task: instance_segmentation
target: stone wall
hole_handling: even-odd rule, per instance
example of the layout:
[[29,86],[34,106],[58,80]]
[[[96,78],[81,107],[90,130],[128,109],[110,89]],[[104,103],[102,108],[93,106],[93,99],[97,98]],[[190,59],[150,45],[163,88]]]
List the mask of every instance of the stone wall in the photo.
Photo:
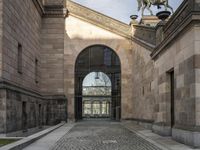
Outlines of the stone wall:
[[[2,52],[0,67],[2,63],[2,74],[0,80],[0,88],[2,89],[0,92],[0,119],[2,120],[0,123],[0,133],[5,133],[14,132],[19,130],[23,130],[47,124],[52,125],[58,123],[62,120],[65,121],[66,119],[67,98],[63,96],[63,67],[64,27],[64,19],[59,18],[55,19],[42,18],[35,3],[31,0],[24,1],[22,0],[4,0],[0,2],[0,16],[2,24],[0,27],[4,32],[0,32],[1,44],[0,54]],[[22,45],[22,73],[18,73],[18,46]],[[36,70],[36,61],[37,59],[38,66]],[[1,17],[1,12],[3,9],[3,14]]]
[[3,31],[3,1],[0,1],[0,76],[2,76],[2,45]]
[[47,107],[46,114],[47,112],[46,124],[50,125],[54,125],[60,123],[62,121],[67,121],[67,99],[64,97],[54,97],[52,98],[48,98],[47,103],[48,101],[47,106]]
[[42,47],[41,52],[40,54],[42,59],[41,64],[41,91],[46,95],[63,95],[64,91],[64,83],[63,85],[64,79],[64,65],[63,67],[64,61],[64,18],[43,18],[42,23],[41,39]]
[[[1,27],[3,31],[1,34],[1,55],[2,67],[0,67],[2,69],[1,78],[1,87],[4,80],[20,87],[26,88],[32,91],[39,91],[39,84],[35,82],[35,59],[39,59],[38,60],[40,66],[40,58],[39,54],[40,48],[40,39],[41,17],[32,1],[14,0],[13,1],[7,0],[2,0],[0,3],[1,10],[3,13],[0,20],[2,24]],[[22,95],[20,92],[16,94],[8,91],[3,86],[3,96],[1,96],[1,109],[3,117],[3,128],[1,124],[0,132],[10,132],[15,131],[21,129],[21,105],[22,101],[29,101],[31,104],[35,99],[30,97],[22,96],[19,100],[17,95]],[[17,60],[18,52],[18,45],[22,45],[22,73],[18,72]],[[30,116],[29,121],[28,127],[33,127],[34,125],[32,116]],[[36,112],[29,110],[31,115]],[[40,82],[40,78],[38,75],[38,79]],[[40,71],[38,67],[38,72]]]
[[[46,112],[47,102],[42,100],[42,99],[17,92],[10,90],[6,90],[6,133],[12,132],[20,130],[24,130],[46,124],[46,120],[47,116]],[[22,109],[24,101],[26,103],[25,110],[25,116],[23,116],[23,111],[22,113],[23,107]],[[39,112],[39,107],[41,107],[40,110]],[[40,115],[39,113],[40,111]]]
[[194,61],[194,67],[195,71],[194,69],[195,75],[195,85],[192,86],[195,86],[195,111],[196,115],[195,118],[195,122],[196,126],[200,127],[200,27],[198,23],[196,26],[195,24],[194,31],[194,50],[195,56],[193,57]]
[[193,91],[195,90],[193,86],[195,81],[194,64],[194,28],[189,28],[184,35],[174,41],[170,46],[159,58],[155,60],[155,66],[158,71],[156,77],[158,80],[158,94],[157,105],[159,105],[159,109],[156,113],[156,123],[164,123],[169,126],[171,122],[170,113],[170,83],[168,71],[174,68],[175,80],[175,124],[179,126],[195,126],[195,100]]
[[[5,133],[35,127],[44,124],[55,124],[67,118],[70,120],[75,120],[74,99],[75,85],[74,80],[76,59],[82,50],[93,45],[104,45],[109,47],[114,50],[119,57],[121,62],[121,115],[122,119],[133,119],[154,124],[153,131],[163,135],[170,135],[182,142],[190,144],[195,140],[187,139],[187,135],[192,135],[190,131],[200,131],[200,60],[200,26],[197,21],[181,28],[177,29],[177,24],[181,24],[184,20],[177,19],[175,14],[168,23],[164,25],[162,32],[166,41],[156,40],[156,30],[152,27],[145,27],[135,26],[133,32],[134,37],[130,37],[130,27],[117,21],[81,6],[72,2],[68,3],[70,12],[67,18],[65,18],[61,6],[57,7],[60,3],[65,1],[46,0],[44,5],[53,5],[40,10],[48,11],[41,16],[34,4],[31,0],[1,0],[0,5],[0,88],[0,133]],[[174,70],[175,84],[175,106],[175,125],[171,127],[171,94],[170,71]],[[22,44],[22,73],[19,73],[17,67],[18,44]],[[36,82],[35,62],[37,58],[38,62],[38,82]],[[188,8],[188,1],[185,0],[182,8]],[[183,9],[180,13],[189,15],[189,9],[186,9],[188,13],[183,13]],[[22,115],[23,105],[26,116]],[[151,50],[156,46],[152,54],[147,48]],[[87,12],[88,16],[84,16],[83,11]],[[142,34],[139,32],[148,31],[148,33]],[[199,10],[198,5],[194,8]],[[188,17],[180,17],[184,19]],[[22,122],[26,119],[26,123]]]
[[151,52],[147,50],[141,46],[137,44],[134,44],[133,53],[133,70],[132,74],[133,82],[132,81],[133,87],[132,91],[133,95],[133,105],[131,106],[133,110],[133,119],[149,122],[153,122],[154,121],[155,113],[154,114],[155,108],[155,93],[156,93],[154,79],[155,71],[154,66],[154,62],[151,60],[150,55]]
[[68,118],[73,121],[75,116],[74,103],[74,76],[75,76],[74,72],[76,59],[80,52],[89,46],[100,44],[100,45],[104,45],[109,47],[115,51],[119,57],[121,61],[122,83],[121,92],[122,100],[121,105],[122,103],[122,118],[132,118],[133,113],[132,104],[132,64],[132,47],[129,40],[118,35],[96,26],[92,24],[77,18],[69,14],[65,21],[65,31],[64,62],[64,87],[65,85],[64,91],[68,99]]
[[4,90],[0,90],[0,121],[1,119],[0,124],[0,133],[4,132],[6,129],[6,91]]
[[[33,2],[30,0],[25,1],[21,0],[3,0],[3,43],[2,47],[3,53],[2,58],[3,56],[3,71],[2,78],[20,86],[28,88],[32,90],[38,90],[39,86],[35,81],[35,59],[38,59],[39,66],[41,61],[39,53],[40,53],[40,35],[41,21],[41,17],[36,8]],[[17,58],[18,44],[22,44],[22,74],[18,73],[17,66]],[[39,78],[39,82],[40,84],[40,76]]]
[[[199,68],[200,64],[199,59],[199,32],[200,30],[198,23],[189,26],[182,31],[181,35],[173,39],[169,45],[158,55],[154,57],[156,73],[154,81],[157,82],[157,90],[155,110],[155,123],[152,129],[157,133],[164,135],[171,135],[174,139],[183,143],[197,147],[199,147],[200,145],[199,141],[196,140],[200,134],[199,133],[200,129],[199,116],[199,111],[200,107],[199,102]],[[171,94],[170,71],[174,70],[175,87],[174,88],[174,113],[175,121],[174,125],[170,124],[172,123],[171,108],[173,104],[171,102]]]
[[[5,107],[6,109],[5,97],[4,99],[5,95],[5,93],[2,89],[0,92],[0,121],[1,119],[0,126],[0,132],[4,131],[5,129],[6,116],[6,112]],[[3,29],[2,31],[3,25],[3,18],[2,20],[3,14],[3,1],[0,1],[0,76],[2,76],[2,45]]]

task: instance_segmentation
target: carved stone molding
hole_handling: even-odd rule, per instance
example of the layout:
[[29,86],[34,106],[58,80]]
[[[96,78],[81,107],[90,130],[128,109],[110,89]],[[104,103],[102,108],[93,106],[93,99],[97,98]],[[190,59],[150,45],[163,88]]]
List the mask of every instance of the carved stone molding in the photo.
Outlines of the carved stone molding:
[[63,18],[67,16],[67,11],[65,7],[65,0],[54,1],[54,4],[53,1],[50,1],[48,4],[47,1],[42,2],[41,0],[32,0],[41,16],[44,17],[61,17]]
[[[137,34],[138,36],[132,36],[132,29],[130,25],[124,23],[112,18],[95,11],[76,3],[69,0],[67,0],[67,9],[70,15],[74,16],[78,18],[102,28],[109,31],[119,35],[128,39],[132,40],[137,43],[141,45],[151,51],[153,51],[153,50],[155,46],[153,41],[150,42],[151,39],[152,41],[153,35],[152,33],[153,29],[150,27],[146,30],[144,32],[148,30],[151,31],[147,33],[144,33],[149,35],[147,36],[152,38],[147,40],[143,38],[141,37],[143,36],[139,36],[139,33]],[[149,33],[152,35],[150,37]]]
[[32,1],[34,4],[40,15],[42,16],[44,12],[43,5],[42,1],[40,0],[32,0]]
[[43,0],[44,5],[47,6],[59,6],[63,7],[65,4],[65,0]]
[[67,9],[66,9],[61,6],[44,6],[44,10],[43,17],[52,17],[61,18],[65,18],[67,15]]
[[67,2],[67,8],[69,12],[69,14],[73,15],[79,18],[96,25],[100,27],[115,33],[127,38],[131,38],[131,29],[129,25],[114,19],[102,14],[90,9],[80,5],[76,3],[69,0]]
[[179,7],[176,12],[172,16],[163,28],[163,35],[164,37],[162,41],[158,44],[154,50],[151,55],[153,59],[156,59],[159,54],[165,50],[167,45],[169,45],[179,34],[184,32],[185,30],[191,23],[200,22],[200,21],[199,17],[194,17],[196,16],[200,16],[200,1],[198,0],[184,0],[184,1]]

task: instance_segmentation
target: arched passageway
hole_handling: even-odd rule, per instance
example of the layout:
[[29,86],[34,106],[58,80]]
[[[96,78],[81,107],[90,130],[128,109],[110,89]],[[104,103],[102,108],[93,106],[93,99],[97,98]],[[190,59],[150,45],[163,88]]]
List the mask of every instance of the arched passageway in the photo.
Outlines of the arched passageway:
[[[96,46],[91,46],[85,49],[81,52],[77,58],[75,68],[75,114],[76,120],[79,120],[85,117],[94,117],[99,118],[104,117],[108,117],[114,120],[120,120],[121,116],[121,66],[119,58],[115,52],[110,48],[106,46],[102,45],[94,45]],[[111,94],[109,95],[96,95],[95,97],[95,94],[91,95],[84,95],[84,91],[86,88],[83,83],[84,81],[90,73],[92,73],[96,74],[96,80],[97,78],[101,79],[100,75],[103,73],[107,76],[110,81]],[[101,112],[103,107],[109,105],[109,113],[103,112]],[[111,99],[109,104],[108,105],[106,100],[104,105],[102,105],[102,101],[107,98],[107,99]],[[96,90],[102,90],[102,88],[106,88],[106,86],[100,87],[96,86],[98,87],[94,89]],[[96,107],[96,110],[91,110],[93,109],[91,108],[92,106]],[[89,112],[86,112],[87,106],[90,110],[88,110]],[[87,101],[87,97],[89,97],[90,101]],[[95,114],[94,113],[89,111],[96,111]],[[91,78],[91,80],[95,78],[89,77]],[[86,102],[89,102],[88,106]],[[106,113],[103,116],[102,113]],[[91,89],[93,87],[90,87],[90,91]],[[94,101],[96,100],[94,99],[100,99],[98,100]],[[93,101],[92,104],[90,102]]]

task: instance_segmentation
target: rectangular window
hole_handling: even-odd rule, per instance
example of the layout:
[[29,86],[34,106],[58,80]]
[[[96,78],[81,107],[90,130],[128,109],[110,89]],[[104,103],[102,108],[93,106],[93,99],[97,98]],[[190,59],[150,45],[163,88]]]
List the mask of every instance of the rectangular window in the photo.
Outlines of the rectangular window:
[[42,107],[40,103],[39,105],[39,114],[38,119],[39,127],[41,127],[42,123]]
[[149,90],[151,93],[152,89],[152,82],[150,82],[149,85]]
[[17,63],[18,67],[17,65],[18,73],[22,74],[22,45],[18,43],[18,51],[17,56],[18,54],[17,59]]
[[169,71],[170,77],[170,88],[171,92],[170,90],[171,96],[171,126],[172,128],[175,124],[175,103],[174,99],[175,91],[174,93],[175,89],[174,91],[175,86],[174,81],[174,73],[173,69],[170,73]]
[[145,87],[143,86],[141,90],[142,94],[143,97],[145,94]]
[[35,59],[35,83],[38,83],[39,82],[38,77],[38,59]]

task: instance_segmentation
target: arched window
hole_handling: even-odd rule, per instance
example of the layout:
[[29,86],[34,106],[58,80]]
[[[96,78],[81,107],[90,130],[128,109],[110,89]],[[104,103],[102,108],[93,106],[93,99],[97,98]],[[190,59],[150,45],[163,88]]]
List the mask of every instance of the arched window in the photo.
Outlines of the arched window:
[[[79,55],[76,60],[75,71],[75,111],[76,119],[81,119],[85,117],[94,117],[93,112],[96,112],[95,117],[108,117],[112,119],[120,119],[121,113],[121,67],[120,59],[119,58],[115,51],[108,47],[103,45],[96,45],[85,48]],[[88,99],[91,103],[91,107],[84,102]],[[94,109],[92,104],[95,100],[95,102],[99,101],[100,103],[94,105]],[[101,113],[98,113],[99,109]],[[90,107],[91,111],[89,109]]]

